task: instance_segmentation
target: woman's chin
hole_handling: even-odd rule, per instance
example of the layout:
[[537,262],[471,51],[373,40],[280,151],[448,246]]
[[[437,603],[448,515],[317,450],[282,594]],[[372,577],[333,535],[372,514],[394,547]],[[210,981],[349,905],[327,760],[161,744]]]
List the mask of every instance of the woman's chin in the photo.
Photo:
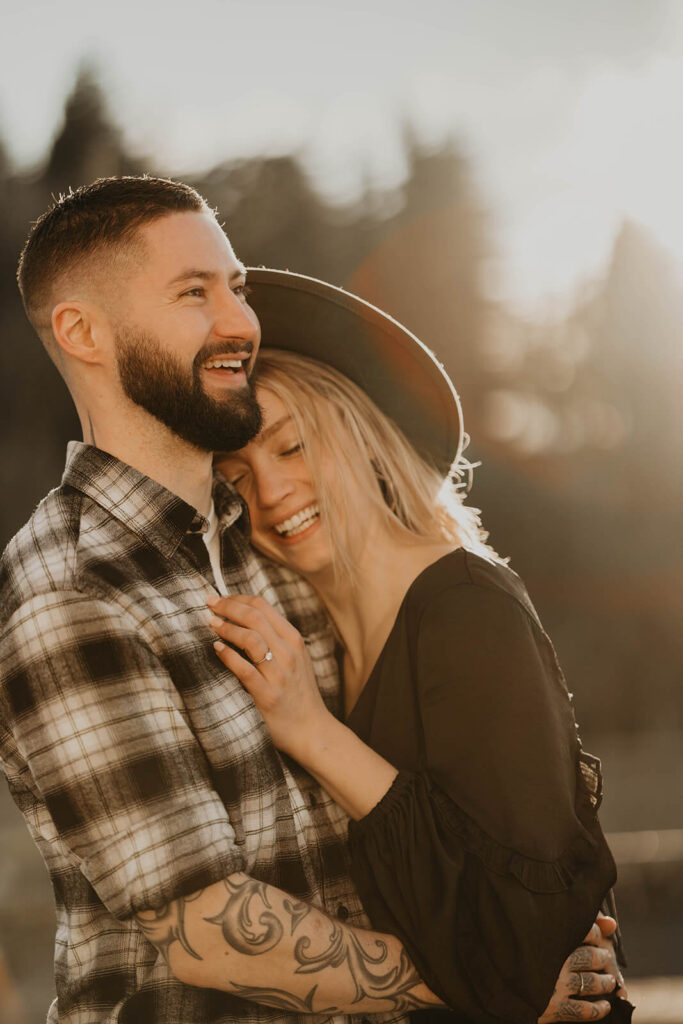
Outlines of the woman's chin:
[[287,566],[304,575],[315,574],[331,569],[332,565],[332,555],[329,545],[322,534],[318,520],[313,525],[295,537],[262,539],[257,536],[252,537],[252,544],[262,555],[280,564]]

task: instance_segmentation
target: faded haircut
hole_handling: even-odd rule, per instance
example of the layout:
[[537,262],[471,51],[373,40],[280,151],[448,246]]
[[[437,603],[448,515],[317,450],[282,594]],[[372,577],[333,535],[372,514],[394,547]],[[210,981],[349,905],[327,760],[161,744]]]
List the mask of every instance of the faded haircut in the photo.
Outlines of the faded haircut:
[[111,258],[119,256],[125,248],[134,246],[136,232],[141,226],[169,214],[180,212],[212,212],[200,194],[193,188],[183,183],[149,176],[123,176],[98,179],[93,183],[59,195],[47,211],[33,224],[19,259],[17,279],[27,316],[50,352],[50,320],[56,286],[90,261],[105,256]]

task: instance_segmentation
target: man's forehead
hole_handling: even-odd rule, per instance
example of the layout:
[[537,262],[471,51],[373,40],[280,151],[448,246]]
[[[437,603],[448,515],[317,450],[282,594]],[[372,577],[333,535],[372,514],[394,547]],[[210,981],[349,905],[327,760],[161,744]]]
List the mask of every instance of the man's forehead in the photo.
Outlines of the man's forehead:
[[210,212],[180,212],[161,217],[141,226],[138,236],[147,251],[147,258],[151,257],[160,268],[180,274],[186,267],[195,267],[206,271],[241,268],[227,237]]

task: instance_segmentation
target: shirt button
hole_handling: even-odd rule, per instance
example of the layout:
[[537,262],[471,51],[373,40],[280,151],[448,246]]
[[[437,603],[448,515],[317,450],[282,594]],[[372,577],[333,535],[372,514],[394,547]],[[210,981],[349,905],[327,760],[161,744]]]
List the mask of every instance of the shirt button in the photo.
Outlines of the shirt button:
[[309,791],[308,795],[309,805],[312,807],[316,807],[318,803],[317,797],[314,791]]
[[337,908],[337,917],[342,921],[346,921],[349,916],[349,911],[347,907],[343,904],[339,904]]

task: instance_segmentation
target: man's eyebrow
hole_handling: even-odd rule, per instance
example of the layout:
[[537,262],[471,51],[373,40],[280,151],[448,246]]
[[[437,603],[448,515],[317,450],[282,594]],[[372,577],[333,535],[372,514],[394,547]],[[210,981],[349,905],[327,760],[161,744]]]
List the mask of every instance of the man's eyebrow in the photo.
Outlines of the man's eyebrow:
[[[182,283],[188,280],[195,279],[210,281],[216,279],[220,276],[218,272],[204,269],[190,267],[184,270],[169,282],[169,287]],[[229,281],[231,283],[240,278],[246,276],[246,268],[240,263],[230,276]]]

